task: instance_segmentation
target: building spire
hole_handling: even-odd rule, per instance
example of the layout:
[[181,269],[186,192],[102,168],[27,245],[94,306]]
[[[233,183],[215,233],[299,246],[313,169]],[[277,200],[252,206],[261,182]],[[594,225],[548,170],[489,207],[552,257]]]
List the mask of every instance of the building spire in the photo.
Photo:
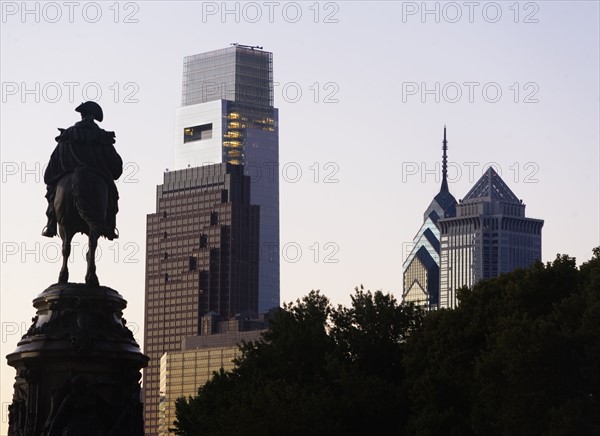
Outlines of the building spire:
[[440,192],[447,192],[449,191],[448,187],[447,178],[447,148],[446,131],[446,127],[444,124],[443,150],[442,169],[442,183],[441,187]]

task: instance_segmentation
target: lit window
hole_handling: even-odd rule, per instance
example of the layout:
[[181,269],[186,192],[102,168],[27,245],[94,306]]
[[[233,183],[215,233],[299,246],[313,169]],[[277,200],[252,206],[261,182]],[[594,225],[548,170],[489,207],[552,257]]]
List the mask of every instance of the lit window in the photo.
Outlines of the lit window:
[[208,124],[201,125],[190,127],[184,128],[184,143],[194,141],[212,139],[212,123]]

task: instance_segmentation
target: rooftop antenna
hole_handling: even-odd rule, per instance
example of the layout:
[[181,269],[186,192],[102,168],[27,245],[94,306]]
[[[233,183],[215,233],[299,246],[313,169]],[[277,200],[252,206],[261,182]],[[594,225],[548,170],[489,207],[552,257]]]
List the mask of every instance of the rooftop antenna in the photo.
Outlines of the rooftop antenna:
[[261,46],[253,46],[241,44],[240,44],[236,42],[234,43],[230,43],[230,45],[243,48],[252,49],[250,50],[258,49],[262,50],[264,48]]
[[440,191],[441,193],[442,191],[446,192],[448,191],[447,174],[447,148],[446,129],[446,125],[444,125],[443,149],[442,170],[442,185]]

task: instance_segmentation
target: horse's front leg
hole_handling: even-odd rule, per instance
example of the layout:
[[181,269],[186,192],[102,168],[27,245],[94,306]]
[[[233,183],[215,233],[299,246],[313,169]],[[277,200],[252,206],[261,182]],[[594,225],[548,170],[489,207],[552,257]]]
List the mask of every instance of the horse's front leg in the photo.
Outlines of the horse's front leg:
[[95,255],[98,240],[99,236],[96,232],[90,230],[89,241],[89,247],[88,251],[86,255],[87,265],[87,270],[86,274],[85,279],[86,284],[90,286],[99,286],[99,282],[98,278],[96,274]]
[[60,226],[59,229],[60,236],[62,240],[62,252],[63,260],[61,269],[59,275],[59,283],[67,283],[69,277],[68,264],[68,260],[70,256],[71,248],[71,241],[74,235],[75,234],[65,230],[63,226]]

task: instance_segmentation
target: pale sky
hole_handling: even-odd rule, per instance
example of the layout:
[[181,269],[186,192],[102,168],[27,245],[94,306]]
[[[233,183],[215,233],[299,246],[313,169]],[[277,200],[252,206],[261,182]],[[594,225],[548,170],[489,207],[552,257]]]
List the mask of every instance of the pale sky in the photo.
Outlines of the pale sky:
[[[392,292],[400,299],[402,288],[402,263],[429,203],[438,190],[443,125],[448,125],[450,190],[457,199],[462,198],[490,162],[495,162],[508,186],[527,205],[526,216],[545,220],[542,236],[543,261],[552,261],[558,252],[575,256],[581,264],[599,243],[599,2],[435,2],[272,2],[228,3],[225,11],[222,2],[73,2],[29,2],[2,2],[0,69],[2,88],[0,135],[2,172],[1,189],[1,369],[2,435],[6,434],[6,408],[10,402],[15,371],[5,363],[35,313],[30,301],[56,280],[60,266],[58,238],[51,240],[40,236],[45,220],[43,169],[55,145],[57,127],[68,127],[80,118],[73,108],[86,99],[98,99],[106,116],[100,127],[117,132],[116,147],[126,163],[123,179],[118,182],[121,199],[117,223],[121,236],[117,243],[101,239],[98,272],[101,283],[116,289],[130,302],[124,314],[142,341],[146,215],[155,211],[155,190],[166,168],[172,167],[175,111],[180,104],[182,57],[225,47],[234,42],[261,46],[274,54],[275,103],[280,117],[280,176],[281,262],[281,300],[289,302],[319,288],[335,303],[347,304],[355,285]],[[80,234],[75,241],[71,280],[83,281],[85,240]]]

